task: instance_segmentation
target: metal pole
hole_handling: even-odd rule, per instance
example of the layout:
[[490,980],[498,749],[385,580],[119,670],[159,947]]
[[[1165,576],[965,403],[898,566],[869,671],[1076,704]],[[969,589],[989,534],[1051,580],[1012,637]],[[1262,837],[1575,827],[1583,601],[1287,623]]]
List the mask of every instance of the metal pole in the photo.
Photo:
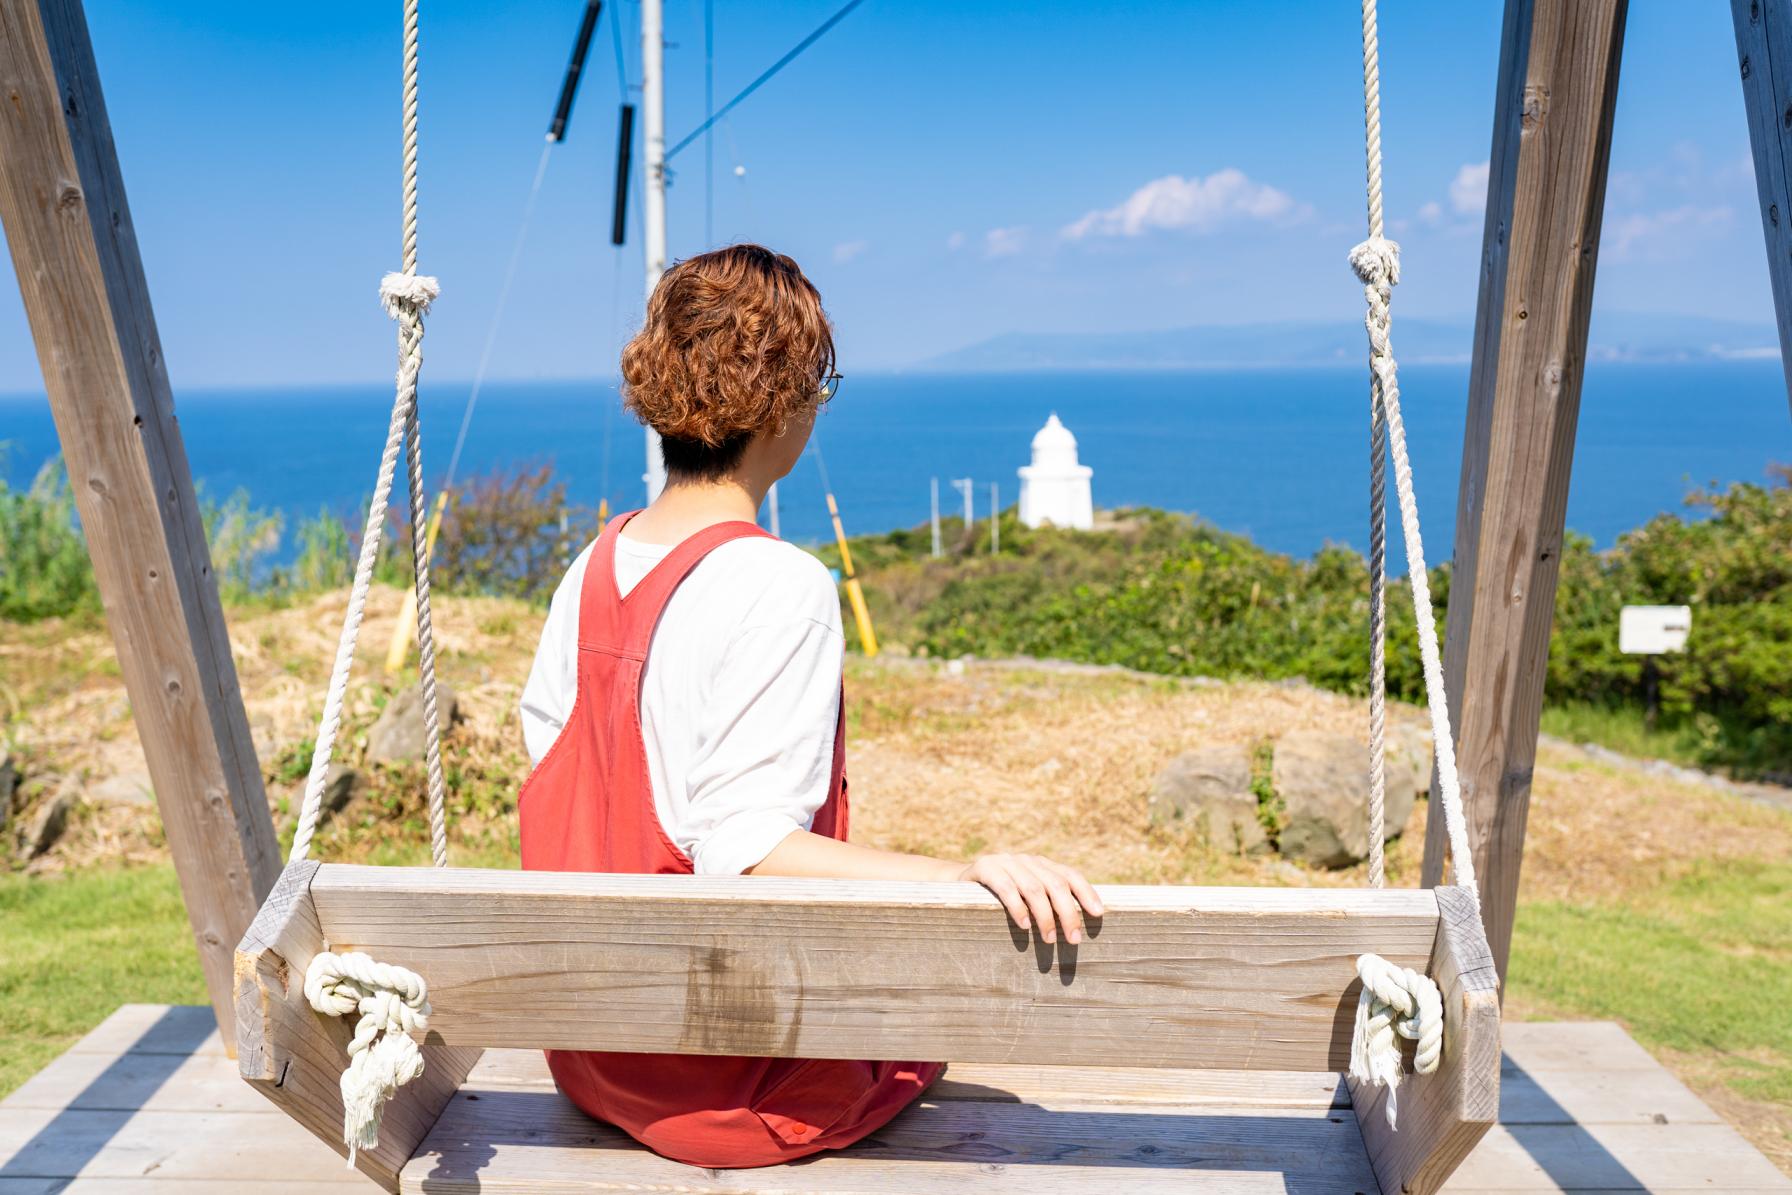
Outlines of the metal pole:
[[[665,138],[663,72],[663,23],[662,0],[641,0],[642,71],[645,191],[644,216],[645,265],[645,292],[649,301],[667,263]],[[648,502],[655,501],[667,482],[657,433],[650,427],[645,432],[646,486]]]
[[968,535],[972,527],[974,510],[973,503],[974,481],[970,478],[953,480],[952,485],[962,493],[964,500],[964,533]]
[[931,479],[931,556],[938,559],[942,554],[941,532],[939,506],[939,492],[938,481],[937,477]]
[[769,519],[769,525],[768,529],[774,537],[781,538],[778,488],[777,483],[773,482],[768,491]]
[[1000,549],[999,524],[1000,511],[998,483],[990,482],[990,489],[991,553],[998,554]]

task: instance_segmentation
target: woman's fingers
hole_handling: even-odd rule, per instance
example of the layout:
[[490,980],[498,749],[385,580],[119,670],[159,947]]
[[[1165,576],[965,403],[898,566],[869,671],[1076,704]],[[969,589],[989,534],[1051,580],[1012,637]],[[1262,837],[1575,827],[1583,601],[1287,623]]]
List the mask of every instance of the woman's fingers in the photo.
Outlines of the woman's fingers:
[[1067,880],[1056,867],[1047,860],[1035,857],[1025,857],[1024,863],[1040,876],[1057,917],[1058,924],[1063,928],[1067,942],[1072,945],[1080,943],[1083,931],[1083,911]]
[[1007,864],[1034,920],[1038,924],[1040,935],[1044,941],[1050,943],[1056,941],[1056,921],[1053,902],[1042,872],[1029,866],[1024,859],[1016,857]]
[[1031,920],[1027,907],[1014,880],[1004,869],[991,865],[990,860],[983,860],[971,876],[993,893],[1019,928],[1026,930],[1030,928]]
[[1048,860],[1041,860],[1064,878],[1082,909],[1092,916],[1099,917],[1103,915],[1104,910],[1100,899],[1094,888],[1077,869]]

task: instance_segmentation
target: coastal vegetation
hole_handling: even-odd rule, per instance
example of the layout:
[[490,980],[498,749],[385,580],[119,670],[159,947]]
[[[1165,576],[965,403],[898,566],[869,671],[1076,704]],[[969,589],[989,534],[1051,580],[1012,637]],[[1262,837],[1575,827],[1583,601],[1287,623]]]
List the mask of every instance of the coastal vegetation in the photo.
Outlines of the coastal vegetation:
[[[1358,552],[1330,545],[1304,560],[1273,552],[1191,517],[1146,509],[1110,513],[1091,533],[1026,529],[1010,510],[1000,514],[1000,551],[992,551],[989,524],[944,520],[945,552],[933,559],[926,527],[860,537],[850,543],[885,648],[936,658],[1025,656],[1112,665],[1172,676],[1305,680],[1327,690],[1358,695],[1366,689],[1368,573]],[[1546,731],[1747,776],[1781,778],[1792,773],[1792,470],[1777,466],[1765,482],[1693,489],[1685,513],[1662,513],[1603,551],[1571,532],[1563,546],[1548,678]],[[451,494],[434,560],[442,591],[547,601],[568,559],[596,531],[595,511],[568,504],[564,484],[545,463],[467,479]],[[282,517],[256,508],[240,490],[221,501],[200,495],[216,573],[227,602],[282,606],[347,584],[360,530],[327,509],[297,523],[288,552]],[[64,471],[53,461],[22,491],[0,486],[0,618],[96,617],[100,607]],[[1646,660],[1617,651],[1618,613],[1626,604],[1688,604],[1696,628],[1684,653]],[[1409,591],[1398,581],[1389,588],[1389,682],[1394,696],[1417,702],[1423,695]],[[408,583],[408,527],[396,507],[377,575],[383,582]],[[1448,607],[1451,571],[1445,562],[1429,574],[1440,628]],[[832,544],[817,549],[830,565],[840,563]]]

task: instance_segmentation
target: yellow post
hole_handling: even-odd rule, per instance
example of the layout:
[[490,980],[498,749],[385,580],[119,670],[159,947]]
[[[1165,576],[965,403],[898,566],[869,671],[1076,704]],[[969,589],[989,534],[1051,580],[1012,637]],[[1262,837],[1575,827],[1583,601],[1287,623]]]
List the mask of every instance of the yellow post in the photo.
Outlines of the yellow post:
[[878,655],[878,647],[869,612],[860,584],[854,573],[850,552],[834,496],[830,491],[826,498],[841,555],[846,589],[864,654],[869,658]]
[[[395,675],[404,668],[417,628],[417,613],[415,587],[406,590],[401,610],[391,637],[385,663],[385,670],[388,675]],[[444,490],[438,495],[426,532],[426,557],[432,555],[440,530],[449,493]]]

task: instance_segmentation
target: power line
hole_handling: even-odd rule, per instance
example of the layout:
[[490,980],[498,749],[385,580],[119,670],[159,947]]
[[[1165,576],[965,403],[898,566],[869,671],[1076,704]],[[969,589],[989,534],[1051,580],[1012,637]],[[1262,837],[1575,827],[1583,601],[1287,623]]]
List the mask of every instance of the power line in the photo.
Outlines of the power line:
[[864,1],[850,0],[846,4],[783,56],[720,109],[711,114],[700,126],[667,150],[664,158],[668,161],[697,138],[817,41]]

